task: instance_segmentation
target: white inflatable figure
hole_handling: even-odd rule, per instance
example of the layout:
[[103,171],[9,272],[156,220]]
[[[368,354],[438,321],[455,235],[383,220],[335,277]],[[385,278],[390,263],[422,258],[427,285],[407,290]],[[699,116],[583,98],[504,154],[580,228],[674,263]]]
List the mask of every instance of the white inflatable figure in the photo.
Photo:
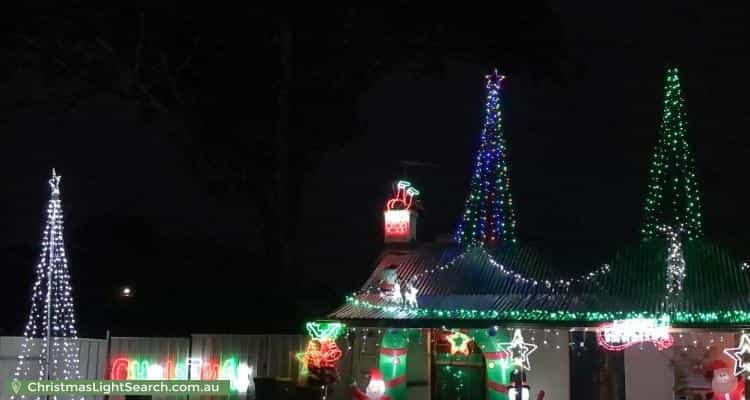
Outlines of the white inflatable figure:
[[[517,393],[516,388],[512,387],[508,389],[508,398],[509,400],[513,400],[517,399]],[[528,387],[523,387],[521,391],[521,394],[522,400],[529,400],[530,396]]]
[[418,304],[416,296],[418,291],[414,285],[411,282],[407,283],[404,293],[405,306],[409,308],[418,308]]

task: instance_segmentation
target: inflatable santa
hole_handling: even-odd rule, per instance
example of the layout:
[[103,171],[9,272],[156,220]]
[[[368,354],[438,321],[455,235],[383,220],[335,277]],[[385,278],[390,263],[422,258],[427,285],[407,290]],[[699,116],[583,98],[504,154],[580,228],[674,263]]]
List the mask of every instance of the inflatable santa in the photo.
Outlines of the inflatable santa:
[[723,360],[714,360],[706,365],[704,369],[706,378],[712,381],[712,398],[716,400],[744,400],[744,379],[739,379],[734,376],[732,367]]
[[371,370],[369,383],[364,393],[354,384],[350,385],[350,390],[353,400],[393,400],[390,396],[385,396],[385,384],[382,373],[379,369],[375,368]]

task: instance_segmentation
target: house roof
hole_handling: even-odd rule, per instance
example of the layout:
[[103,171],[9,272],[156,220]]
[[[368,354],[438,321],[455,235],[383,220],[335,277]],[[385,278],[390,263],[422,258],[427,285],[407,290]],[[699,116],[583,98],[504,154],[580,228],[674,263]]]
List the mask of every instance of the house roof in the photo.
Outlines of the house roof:
[[[592,273],[567,279],[545,262],[532,247],[505,246],[489,249],[478,247],[463,250],[454,245],[425,244],[409,249],[386,248],[381,254],[371,275],[358,292],[347,298],[347,302],[328,316],[356,325],[440,326],[459,319],[463,325],[474,323],[480,325],[507,322],[538,324],[587,326],[622,318],[669,315],[674,326],[733,326],[750,324],[750,272],[745,264],[718,246],[700,240],[683,244],[686,270],[682,293],[665,302],[667,246],[665,242],[654,241],[620,249],[608,263],[592,268]],[[418,308],[410,308],[386,302],[376,291],[383,269],[395,266],[400,280],[404,282],[412,279],[417,290]]]

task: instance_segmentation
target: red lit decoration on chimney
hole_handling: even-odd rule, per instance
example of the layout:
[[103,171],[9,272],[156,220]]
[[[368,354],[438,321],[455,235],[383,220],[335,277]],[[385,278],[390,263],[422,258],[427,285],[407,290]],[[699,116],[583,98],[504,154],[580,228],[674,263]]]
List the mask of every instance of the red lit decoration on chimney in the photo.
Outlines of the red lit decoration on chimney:
[[416,213],[412,208],[414,198],[421,193],[407,181],[401,180],[396,183],[396,189],[394,197],[387,201],[384,216],[384,230],[386,243],[402,243],[409,242],[415,239],[416,233]]

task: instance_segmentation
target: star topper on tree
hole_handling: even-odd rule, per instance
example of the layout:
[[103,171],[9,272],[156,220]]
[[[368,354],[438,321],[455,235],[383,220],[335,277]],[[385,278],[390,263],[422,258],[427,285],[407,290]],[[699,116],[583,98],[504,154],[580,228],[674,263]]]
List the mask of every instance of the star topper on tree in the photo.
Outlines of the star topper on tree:
[[52,172],[52,176],[50,180],[48,182],[51,188],[51,192],[52,196],[59,196],[60,194],[60,188],[59,188],[61,177],[56,174],[56,171],[53,167]]
[[491,74],[485,75],[485,79],[487,80],[487,88],[489,89],[491,88],[500,89],[501,82],[506,78],[506,76],[498,73],[498,69],[496,67]]

